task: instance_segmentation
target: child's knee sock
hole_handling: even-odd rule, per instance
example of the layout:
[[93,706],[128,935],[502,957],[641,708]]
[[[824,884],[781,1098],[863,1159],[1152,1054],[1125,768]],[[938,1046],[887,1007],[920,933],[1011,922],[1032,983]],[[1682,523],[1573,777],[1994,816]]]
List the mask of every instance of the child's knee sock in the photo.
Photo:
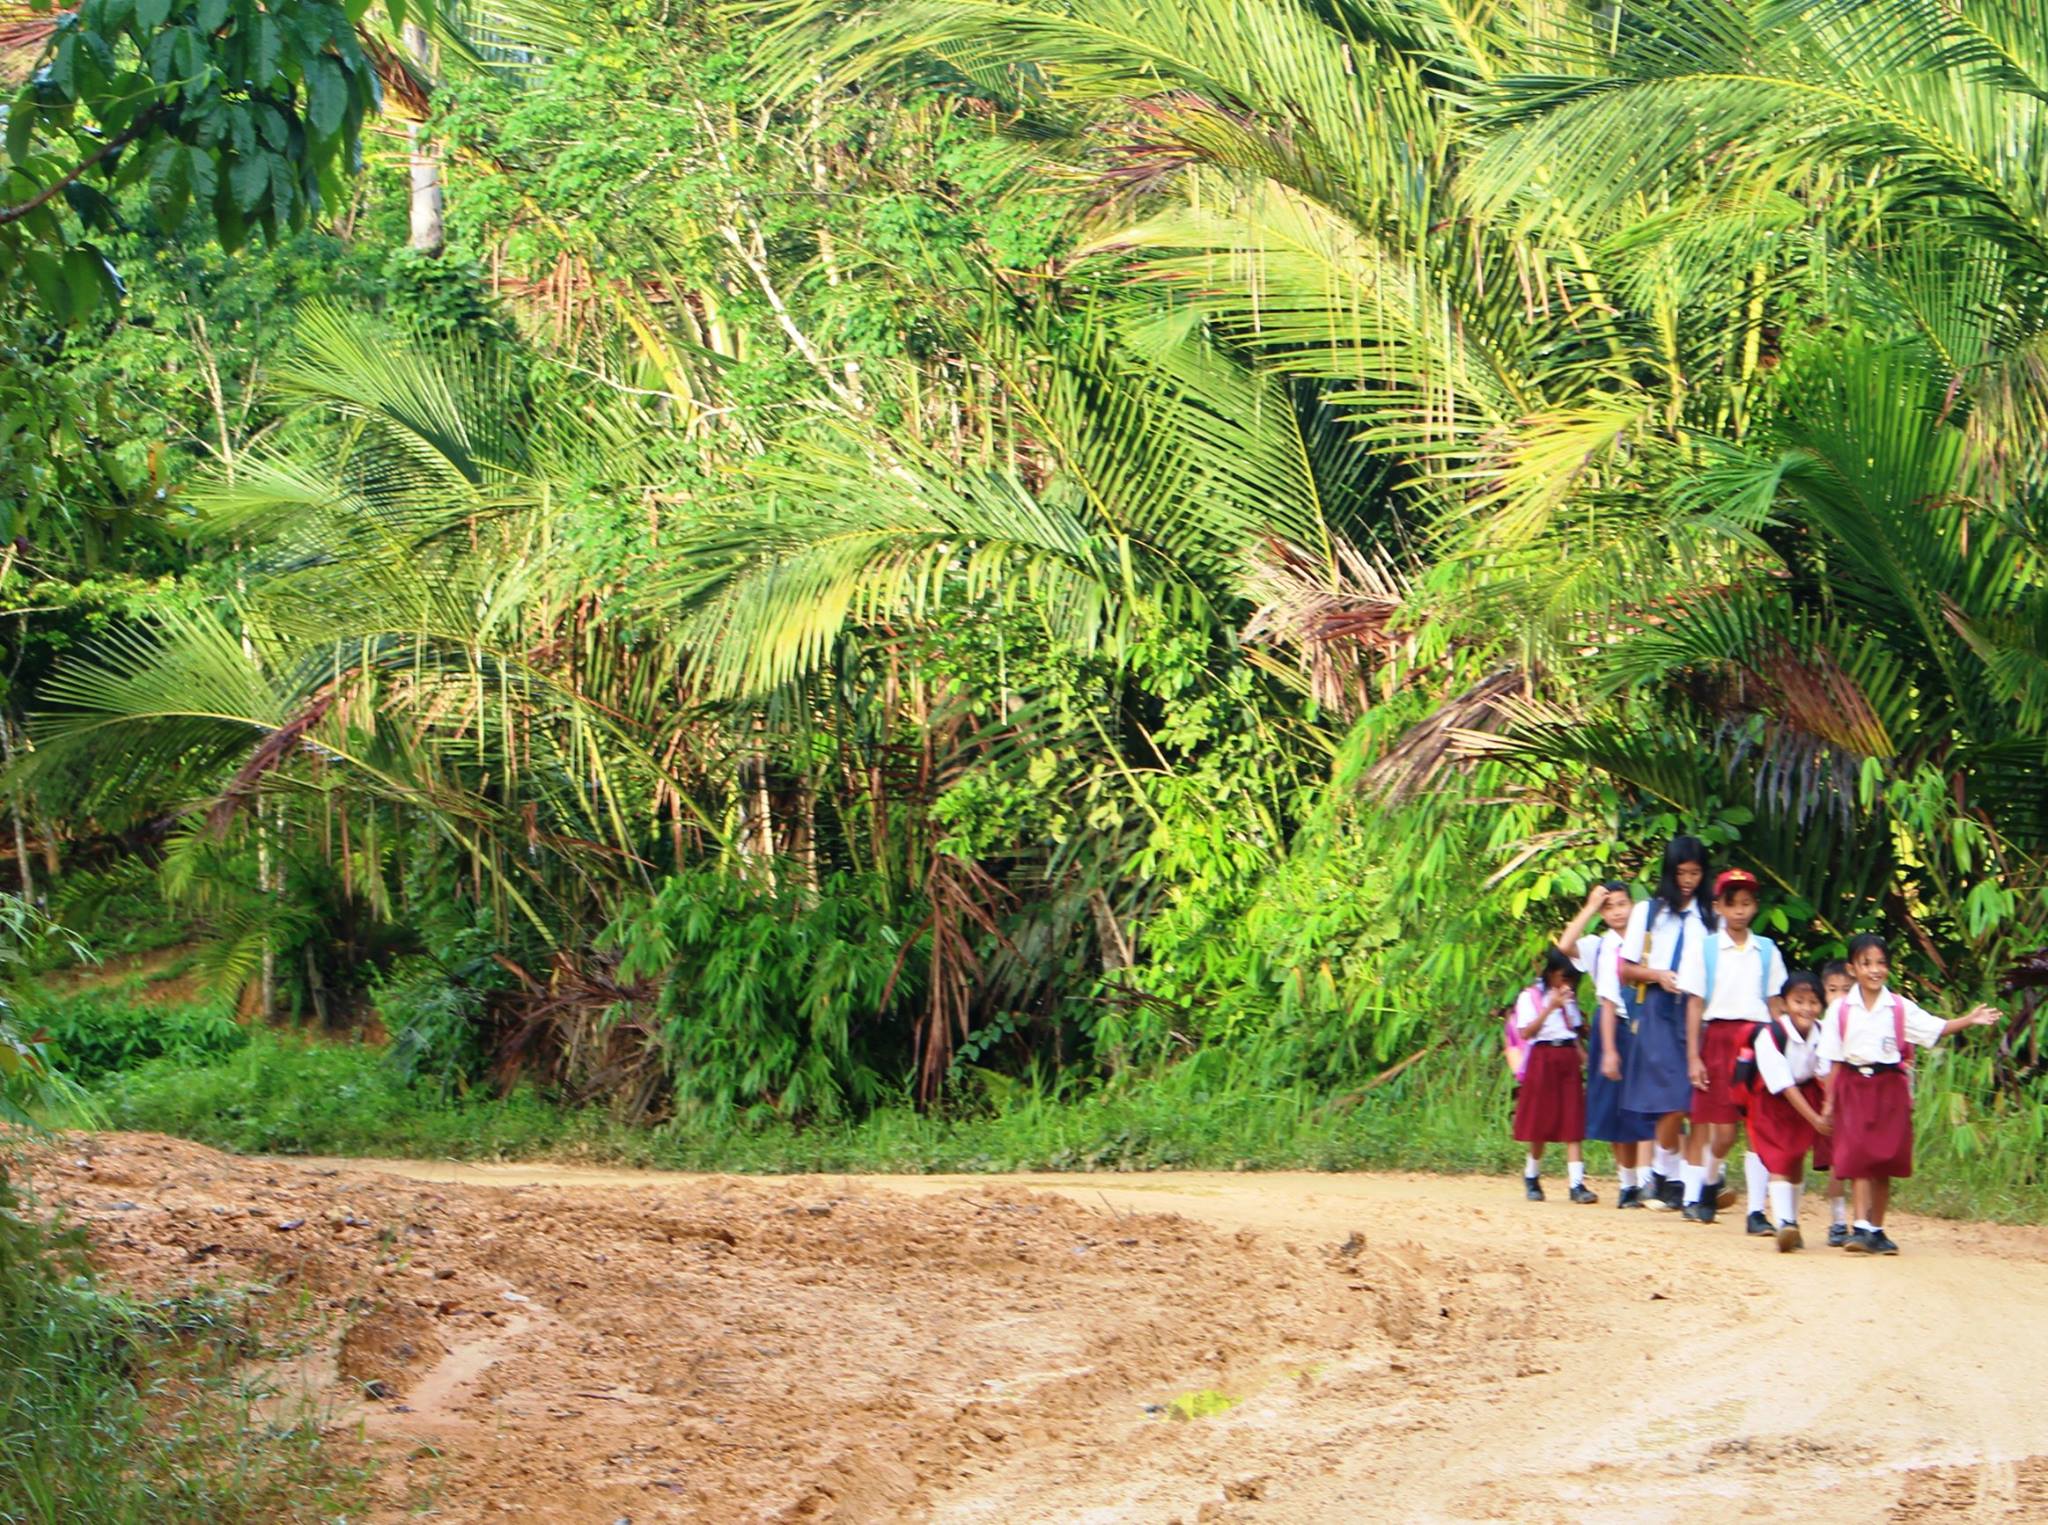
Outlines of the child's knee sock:
[[1830,1197],[1829,1201],[1831,1224],[1846,1227],[1849,1221],[1849,1202],[1846,1195]]
[[1745,1182],[1748,1200],[1748,1211],[1752,1213],[1765,1211],[1767,1189],[1772,1185],[1769,1178],[1769,1171],[1755,1151],[1751,1150],[1745,1156]]
[[1724,1179],[1723,1166],[1724,1155],[1714,1153],[1710,1147],[1702,1153],[1706,1171],[1706,1184],[1719,1185]]
[[1679,1178],[1683,1161],[1680,1153],[1658,1144],[1654,1146],[1654,1169],[1657,1174],[1667,1178]]
[[1679,1172],[1683,1187],[1682,1202],[1689,1205],[1698,1203],[1702,1196],[1705,1183],[1705,1166],[1682,1163]]
[[1532,1153],[1527,1156],[1525,1164],[1525,1178],[1533,1179],[1541,1175],[1542,1156],[1537,1153]]
[[1574,1189],[1584,1185],[1585,1167],[1583,1160],[1568,1161],[1567,1169],[1569,1185]]
[[1633,1166],[1617,1163],[1617,1173],[1619,1184],[1623,1189],[1633,1189],[1637,1184],[1637,1171]]
[[1770,1181],[1769,1188],[1773,1217],[1776,1223],[1796,1223],[1798,1210],[1798,1187],[1789,1181]]

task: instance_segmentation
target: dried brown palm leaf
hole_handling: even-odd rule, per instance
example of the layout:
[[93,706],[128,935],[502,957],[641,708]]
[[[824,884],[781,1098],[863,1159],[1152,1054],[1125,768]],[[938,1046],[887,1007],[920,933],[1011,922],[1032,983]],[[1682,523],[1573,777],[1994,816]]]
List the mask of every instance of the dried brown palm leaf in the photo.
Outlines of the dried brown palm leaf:
[[1390,628],[1406,597],[1405,585],[1393,570],[1345,540],[1336,540],[1334,563],[1275,537],[1266,537],[1251,557],[1242,590],[1257,605],[1241,634],[1246,645],[1269,644],[1293,649],[1315,703],[1339,717],[1352,718],[1370,706],[1369,661],[1374,654],[1386,654],[1400,643]]

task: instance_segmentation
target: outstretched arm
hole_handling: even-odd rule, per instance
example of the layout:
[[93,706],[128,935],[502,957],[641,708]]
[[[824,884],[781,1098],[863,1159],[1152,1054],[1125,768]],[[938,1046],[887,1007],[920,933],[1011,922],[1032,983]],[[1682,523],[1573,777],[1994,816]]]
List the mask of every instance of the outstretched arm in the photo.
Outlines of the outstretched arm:
[[1994,1025],[2003,1019],[2003,1013],[1987,1004],[1980,1004],[1963,1016],[1951,1019],[1943,1024],[1942,1035],[1947,1036],[1968,1028]]

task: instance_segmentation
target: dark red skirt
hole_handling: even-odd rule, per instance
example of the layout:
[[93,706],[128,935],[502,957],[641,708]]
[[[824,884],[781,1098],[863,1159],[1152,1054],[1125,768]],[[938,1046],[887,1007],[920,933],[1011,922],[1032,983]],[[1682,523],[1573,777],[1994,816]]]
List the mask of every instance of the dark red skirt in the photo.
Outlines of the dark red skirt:
[[1746,1036],[1754,1025],[1744,1021],[1717,1020],[1703,1023],[1702,1044],[1703,1059],[1709,1076],[1709,1086],[1704,1089],[1694,1087],[1688,1114],[1694,1123],[1737,1123],[1742,1116],[1733,1087],[1733,1073]]
[[1901,1070],[1880,1071],[1867,1076],[1852,1067],[1842,1066],[1836,1083],[1832,1173],[1847,1180],[1884,1177],[1905,1178],[1912,1175],[1913,1130],[1909,1079]]
[[1526,1143],[1575,1143],[1583,1141],[1585,1126],[1585,1100],[1581,1052],[1576,1044],[1547,1044],[1532,1048],[1517,1096],[1512,1137]]
[[[1816,1169],[1827,1169],[1826,1147],[1830,1141],[1821,1135],[1795,1109],[1785,1095],[1775,1095],[1760,1087],[1747,1115],[1749,1143],[1774,1176],[1789,1176],[1801,1167],[1809,1153],[1813,1154]],[[1816,1114],[1825,1110],[1825,1093],[1819,1081],[1807,1081],[1798,1088]]]

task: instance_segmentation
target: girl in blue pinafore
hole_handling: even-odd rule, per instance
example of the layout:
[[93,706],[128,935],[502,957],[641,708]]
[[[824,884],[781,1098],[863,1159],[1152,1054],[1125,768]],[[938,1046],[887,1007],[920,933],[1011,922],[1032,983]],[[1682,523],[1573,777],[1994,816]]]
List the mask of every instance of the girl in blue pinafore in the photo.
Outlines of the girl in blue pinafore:
[[[1676,1209],[1681,1203],[1680,1173],[1682,1128],[1692,1098],[1686,1041],[1687,995],[1706,995],[1681,982],[1685,942],[1705,937],[1716,925],[1705,885],[1708,877],[1707,851],[1698,837],[1675,836],[1666,848],[1657,894],[1634,908],[1620,951],[1620,977],[1624,984],[1644,987],[1630,1006],[1631,1034],[1620,1099],[1624,1110],[1656,1118],[1649,1206]],[[1703,961],[1695,959],[1687,978],[1698,984]]]

